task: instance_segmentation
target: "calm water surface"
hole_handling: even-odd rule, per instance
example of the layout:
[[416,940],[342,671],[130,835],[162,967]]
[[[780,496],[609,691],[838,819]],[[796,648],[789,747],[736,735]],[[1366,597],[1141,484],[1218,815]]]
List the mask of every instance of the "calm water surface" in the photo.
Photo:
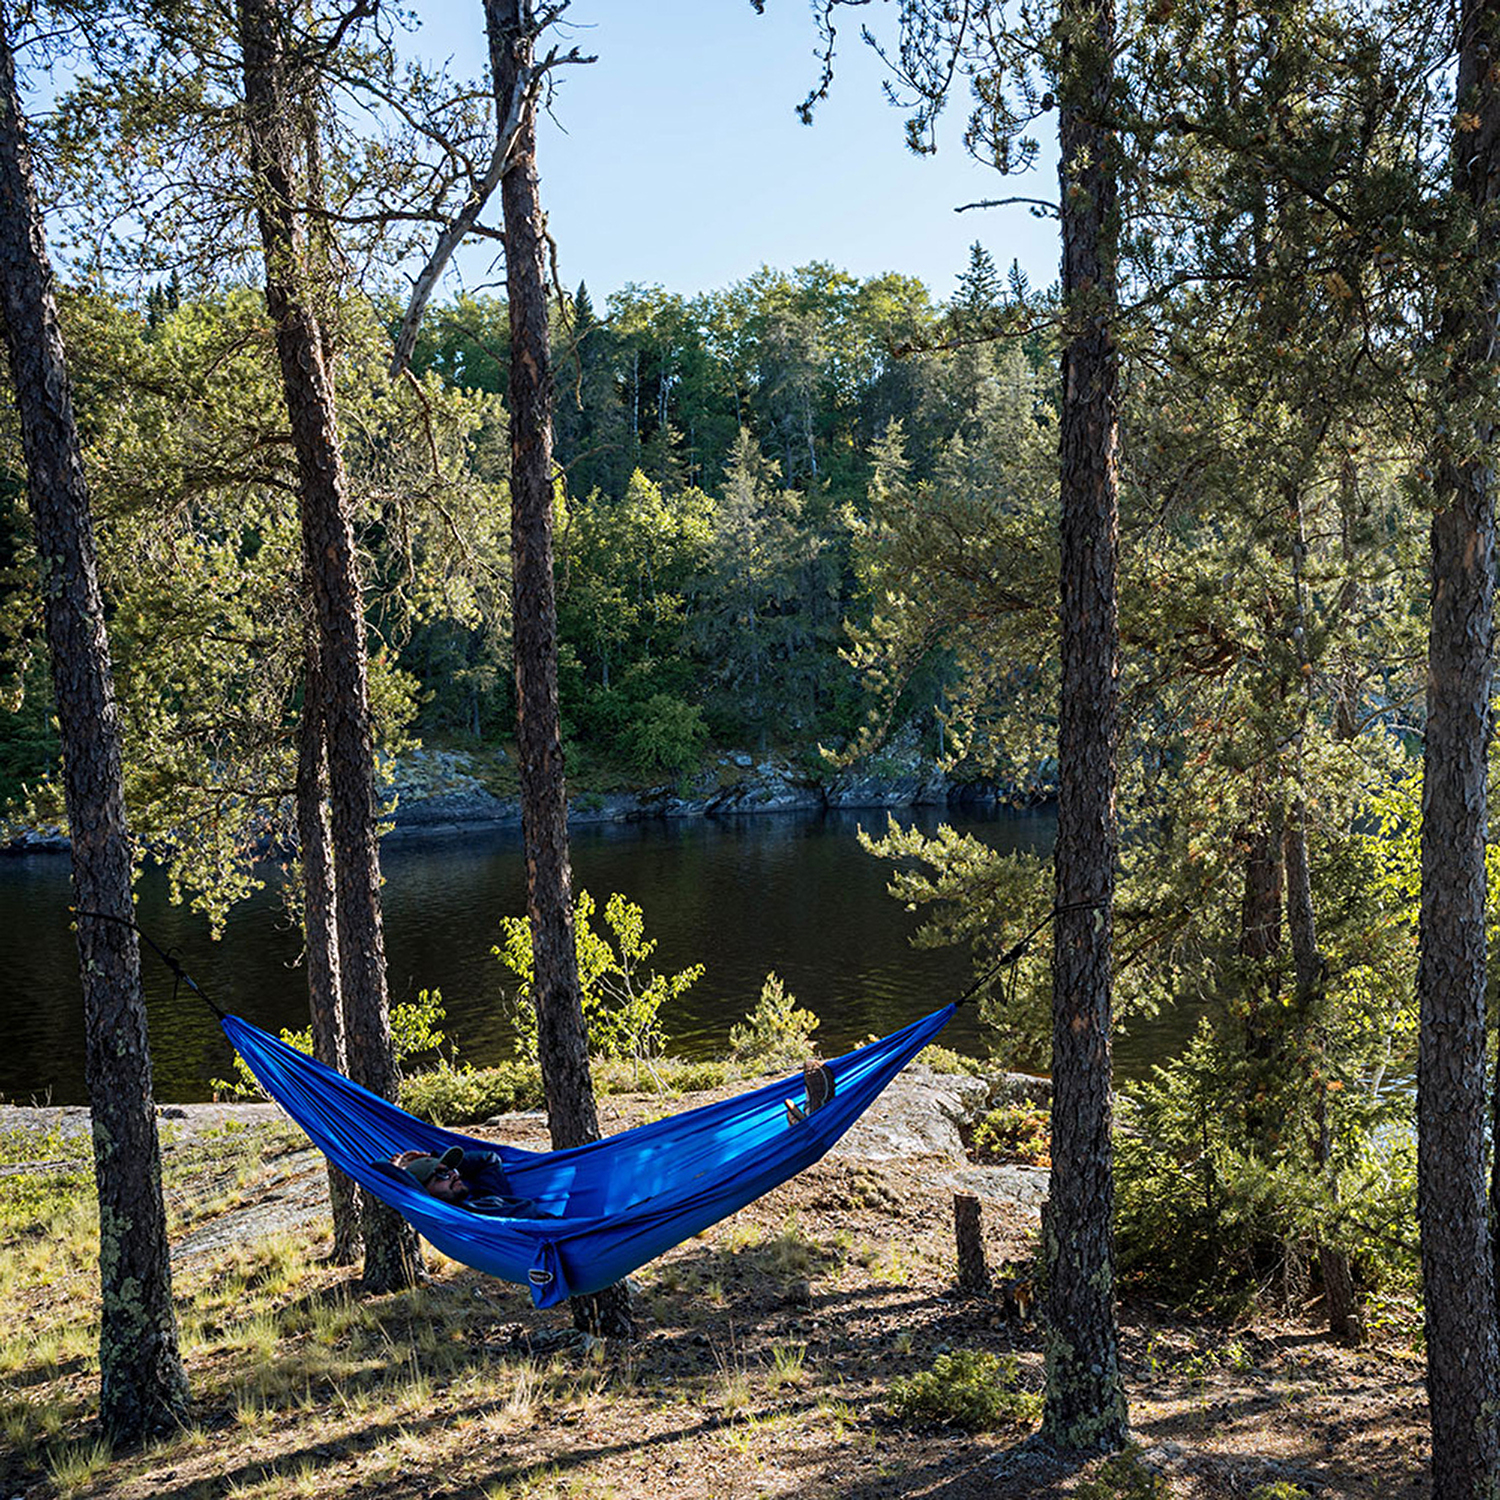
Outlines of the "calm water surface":
[[[826,1056],[904,1023],[960,994],[972,978],[965,953],[916,953],[908,944],[916,920],[884,892],[889,869],[858,848],[856,828],[884,826],[882,811],[817,816],[779,815],[614,825],[573,832],[575,887],[587,888],[602,906],[609,892],[621,891],[644,908],[647,932],[660,941],[652,963],[666,972],[702,961],[707,973],[663,1020],[672,1051],[689,1056],[721,1056],[728,1028],[753,1004],[771,968],[822,1021],[817,1040]],[[524,873],[518,835],[487,833],[413,838],[388,843],[384,852],[386,937],[392,999],[410,999],[420,988],[439,987],[464,1058],[480,1066],[507,1056],[507,972],[491,954],[501,916],[524,910]],[[0,861],[0,1099],[85,1101],[81,1015],[67,857],[43,854]],[[298,962],[300,945],[271,889],[237,909],[221,942],[211,942],[203,919],[169,905],[161,873],[149,870],[140,889],[139,920],[160,945],[176,949],[189,972],[218,1004],[270,1029],[306,1025],[305,979]],[[231,1052],[208,1011],[146,953],[145,970],[157,1099],[186,1102],[209,1098],[209,1078],[229,1076]],[[914,816],[926,828],[945,821],[1001,848],[1050,852],[1056,822],[1049,811],[974,819],[933,812]],[[944,1040],[963,1050],[982,1050],[976,1018],[966,1007]],[[1139,1042],[1121,1048],[1127,1071],[1138,1071],[1146,1060]]]

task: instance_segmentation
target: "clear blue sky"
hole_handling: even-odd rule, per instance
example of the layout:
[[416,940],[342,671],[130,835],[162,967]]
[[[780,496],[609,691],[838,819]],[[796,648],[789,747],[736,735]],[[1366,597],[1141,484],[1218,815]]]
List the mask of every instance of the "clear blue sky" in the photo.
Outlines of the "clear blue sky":
[[[862,277],[893,270],[920,276],[940,299],[949,295],[978,238],[1003,270],[1015,258],[1038,287],[1056,280],[1059,254],[1055,225],[1017,207],[954,213],[957,204],[1013,194],[1055,199],[1055,142],[1045,139],[1046,165],[1030,177],[1006,180],[966,158],[959,140],[963,98],[935,157],[918,158],[905,149],[901,113],[884,101],[879,60],[858,39],[858,22],[888,22],[895,7],[883,3],[845,12],[835,89],[809,128],[793,112],[818,76],[813,19],[806,0],[767,0],[766,15],[757,17],[748,0],[574,0],[565,37],[598,62],[562,70],[554,124],[545,122],[538,149],[543,192],[565,286],[586,280],[597,303],[626,283],[659,284],[684,295],[724,286],[767,264],[783,268],[825,259]],[[452,59],[455,73],[479,75],[485,60],[480,0],[426,0],[415,8],[422,25],[406,44],[419,56]],[[461,266],[466,286],[483,282],[493,251],[467,251]]]

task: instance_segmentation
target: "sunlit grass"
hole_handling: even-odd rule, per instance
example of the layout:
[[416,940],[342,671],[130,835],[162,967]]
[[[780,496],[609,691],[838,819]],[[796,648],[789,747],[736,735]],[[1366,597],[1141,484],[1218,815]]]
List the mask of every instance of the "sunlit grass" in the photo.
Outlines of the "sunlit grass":
[[748,1219],[741,1217],[731,1222],[722,1237],[721,1244],[724,1252],[732,1254],[760,1245],[764,1238],[764,1233],[759,1225]]
[[779,1433],[803,1419],[798,1412],[778,1411],[763,1416],[747,1414],[724,1432],[722,1438],[725,1446],[738,1453],[749,1454],[761,1451],[775,1451],[780,1442]]
[[100,1440],[94,1442],[68,1446],[52,1454],[48,1459],[47,1468],[60,1500],[65,1500],[91,1485],[108,1467],[112,1459],[111,1448],[107,1442]]
[[822,1397],[817,1404],[817,1410],[827,1423],[830,1434],[834,1440],[842,1439],[848,1431],[857,1425],[858,1418],[853,1408],[847,1401],[832,1397]]
[[807,1377],[805,1369],[806,1345],[777,1342],[772,1345],[770,1352],[771,1362],[766,1384],[773,1390],[799,1387],[806,1384]]
[[244,1353],[257,1362],[270,1361],[275,1357],[282,1337],[281,1324],[273,1312],[257,1311],[227,1330],[221,1342],[223,1347]]
[[[505,1329],[508,1317],[536,1327],[522,1292],[508,1293],[433,1255],[434,1281],[399,1295],[361,1300],[349,1271],[316,1261],[317,1239],[299,1230],[185,1255],[173,1270],[180,1336],[194,1399],[192,1421],[151,1446],[151,1470],[180,1469],[176,1489],[256,1500],[410,1488],[414,1471],[449,1465],[445,1477],[471,1495],[591,1500],[644,1491],[606,1479],[613,1461],[547,1468],[570,1433],[637,1432],[647,1413],[685,1404],[684,1424],[708,1419],[723,1441],[750,1456],[775,1451],[782,1423],[822,1421],[796,1392],[810,1384],[806,1343],[757,1337],[738,1349],[732,1335],[717,1368],[684,1374],[675,1349],[652,1340],[626,1350],[601,1342],[543,1359],[523,1356]],[[0,1241],[0,1442],[60,1497],[146,1484],[140,1454],[101,1478],[105,1458],[80,1439],[97,1413],[97,1272],[92,1187],[46,1205],[46,1220]],[[807,1275],[830,1258],[826,1244],[790,1218],[770,1228],[746,1216],[644,1273],[645,1295],[665,1325],[704,1327],[717,1349],[724,1349],[724,1313],[767,1276]],[[236,1127],[209,1141],[183,1134],[168,1172],[180,1223],[196,1222],[243,1201],[268,1169],[264,1131]],[[308,1453],[333,1441],[342,1446],[338,1477]],[[23,1376],[19,1398],[5,1391]],[[731,1267],[723,1252],[747,1256]]]

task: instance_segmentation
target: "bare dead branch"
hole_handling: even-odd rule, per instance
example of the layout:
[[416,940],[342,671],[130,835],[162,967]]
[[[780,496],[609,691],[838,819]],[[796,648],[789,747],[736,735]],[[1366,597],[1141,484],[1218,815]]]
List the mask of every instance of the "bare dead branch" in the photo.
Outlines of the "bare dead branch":
[[1013,196],[1003,198],[979,200],[955,207],[954,212],[960,213],[976,209],[984,209],[1016,205],[1026,205],[1041,211],[1054,218],[1060,218],[1060,208],[1051,201],[1022,196]]
[[[496,108],[496,133],[487,170],[480,180],[473,183],[464,203],[442,230],[431,255],[416,279],[394,344],[390,374],[398,375],[409,362],[420,323],[436,285],[462,241],[472,233],[478,233],[478,218],[513,162],[514,144],[526,119],[535,111],[547,73],[561,66],[591,64],[597,57],[584,56],[575,45],[564,54],[554,47],[541,62],[518,69],[515,85],[508,98],[503,98],[499,75],[491,72]],[[532,36],[557,20],[567,6],[567,0],[561,0],[538,14]]]

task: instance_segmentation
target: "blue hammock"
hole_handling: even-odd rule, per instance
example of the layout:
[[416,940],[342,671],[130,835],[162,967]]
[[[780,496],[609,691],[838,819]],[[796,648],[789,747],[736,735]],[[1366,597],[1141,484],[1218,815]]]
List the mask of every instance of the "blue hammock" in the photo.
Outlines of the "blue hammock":
[[[236,1016],[222,1016],[222,1028],[261,1084],[334,1164],[401,1214],[443,1254],[489,1274],[530,1286],[534,1303],[543,1308],[604,1288],[784,1182],[823,1156],[914,1055],[940,1032],[955,1011],[953,1004],[827,1064],[836,1079],[836,1096],[804,1120],[789,1125],[784,1101],[803,1089],[800,1075],[562,1152],[534,1152],[463,1136],[423,1122]],[[494,1152],[501,1158],[514,1195],[534,1200],[551,1219],[495,1218],[436,1199],[390,1160],[405,1149],[440,1153],[453,1146]]]

